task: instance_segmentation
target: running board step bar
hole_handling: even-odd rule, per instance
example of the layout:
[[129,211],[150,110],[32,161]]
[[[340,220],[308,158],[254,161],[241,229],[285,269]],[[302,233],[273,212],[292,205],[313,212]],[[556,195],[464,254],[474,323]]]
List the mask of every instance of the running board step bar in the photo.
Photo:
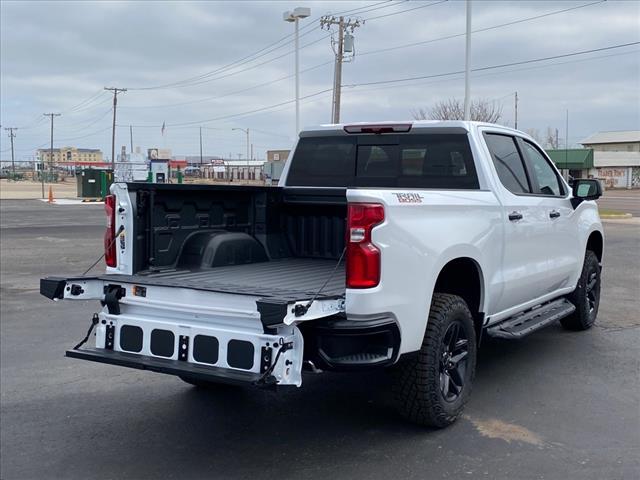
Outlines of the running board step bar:
[[523,314],[508,319],[498,324],[487,329],[486,333],[490,336],[499,338],[510,339],[518,339],[549,325],[554,322],[569,315],[575,311],[575,306],[570,302],[563,298],[543,305]]

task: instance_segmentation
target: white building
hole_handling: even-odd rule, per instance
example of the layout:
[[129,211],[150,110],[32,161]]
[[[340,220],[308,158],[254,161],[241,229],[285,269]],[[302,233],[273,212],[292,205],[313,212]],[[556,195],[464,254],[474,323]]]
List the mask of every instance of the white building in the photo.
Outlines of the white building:
[[617,131],[599,132],[592,135],[580,142],[584,148],[593,150],[593,162],[594,176],[602,180],[608,188],[640,188],[640,129],[630,131]]

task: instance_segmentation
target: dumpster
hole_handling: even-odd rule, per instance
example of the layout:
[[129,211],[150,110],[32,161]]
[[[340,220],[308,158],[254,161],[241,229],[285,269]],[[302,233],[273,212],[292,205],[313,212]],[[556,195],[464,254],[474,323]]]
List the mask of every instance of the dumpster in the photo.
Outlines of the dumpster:
[[113,170],[82,169],[77,177],[77,185],[78,197],[88,199],[104,199],[105,196],[109,194],[109,188],[113,181]]

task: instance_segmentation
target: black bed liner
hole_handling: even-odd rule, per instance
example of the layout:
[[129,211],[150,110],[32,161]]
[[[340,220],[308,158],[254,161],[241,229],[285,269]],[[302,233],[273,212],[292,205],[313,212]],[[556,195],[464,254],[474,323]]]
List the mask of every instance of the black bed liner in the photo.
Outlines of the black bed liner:
[[285,258],[265,262],[227,266],[198,270],[171,270],[159,272],[143,272],[133,275],[102,275],[100,279],[113,282],[131,283],[145,285],[187,288],[215,292],[248,295],[263,297],[275,297],[280,299],[303,300],[314,296],[331,275],[331,278],[317,298],[339,298],[345,295],[345,275],[344,264],[340,265],[333,274],[337,261],[329,259]]

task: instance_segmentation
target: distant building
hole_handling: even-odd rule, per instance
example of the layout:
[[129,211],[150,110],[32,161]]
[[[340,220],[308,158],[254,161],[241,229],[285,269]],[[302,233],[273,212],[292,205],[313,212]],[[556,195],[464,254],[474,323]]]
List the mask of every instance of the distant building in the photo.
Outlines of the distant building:
[[286,161],[290,153],[290,150],[269,150],[266,152],[267,158],[267,162],[282,161]]
[[73,147],[59,147],[61,148],[47,149],[38,149],[37,153],[40,160],[47,165],[51,164],[59,166],[80,165],[78,166],[104,163],[102,151],[98,149],[89,149]]
[[547,153],[560,169],[567,170],[569,174],[576,178],[598,178],[609,188],[640,188],[640,130],[622,131],[599,132],[592,135],[580,142],[585,148],[581,149],[568,149],[548,150]]
[[214,163],[215,161],[222,160],[222,158],[218,156],[204,155],[203,154],[202,158],[198,155],[188,155],[179,157],[175,156],[173,160],[182,159],[186,160],[187,164],[191,166],[209,165]]

